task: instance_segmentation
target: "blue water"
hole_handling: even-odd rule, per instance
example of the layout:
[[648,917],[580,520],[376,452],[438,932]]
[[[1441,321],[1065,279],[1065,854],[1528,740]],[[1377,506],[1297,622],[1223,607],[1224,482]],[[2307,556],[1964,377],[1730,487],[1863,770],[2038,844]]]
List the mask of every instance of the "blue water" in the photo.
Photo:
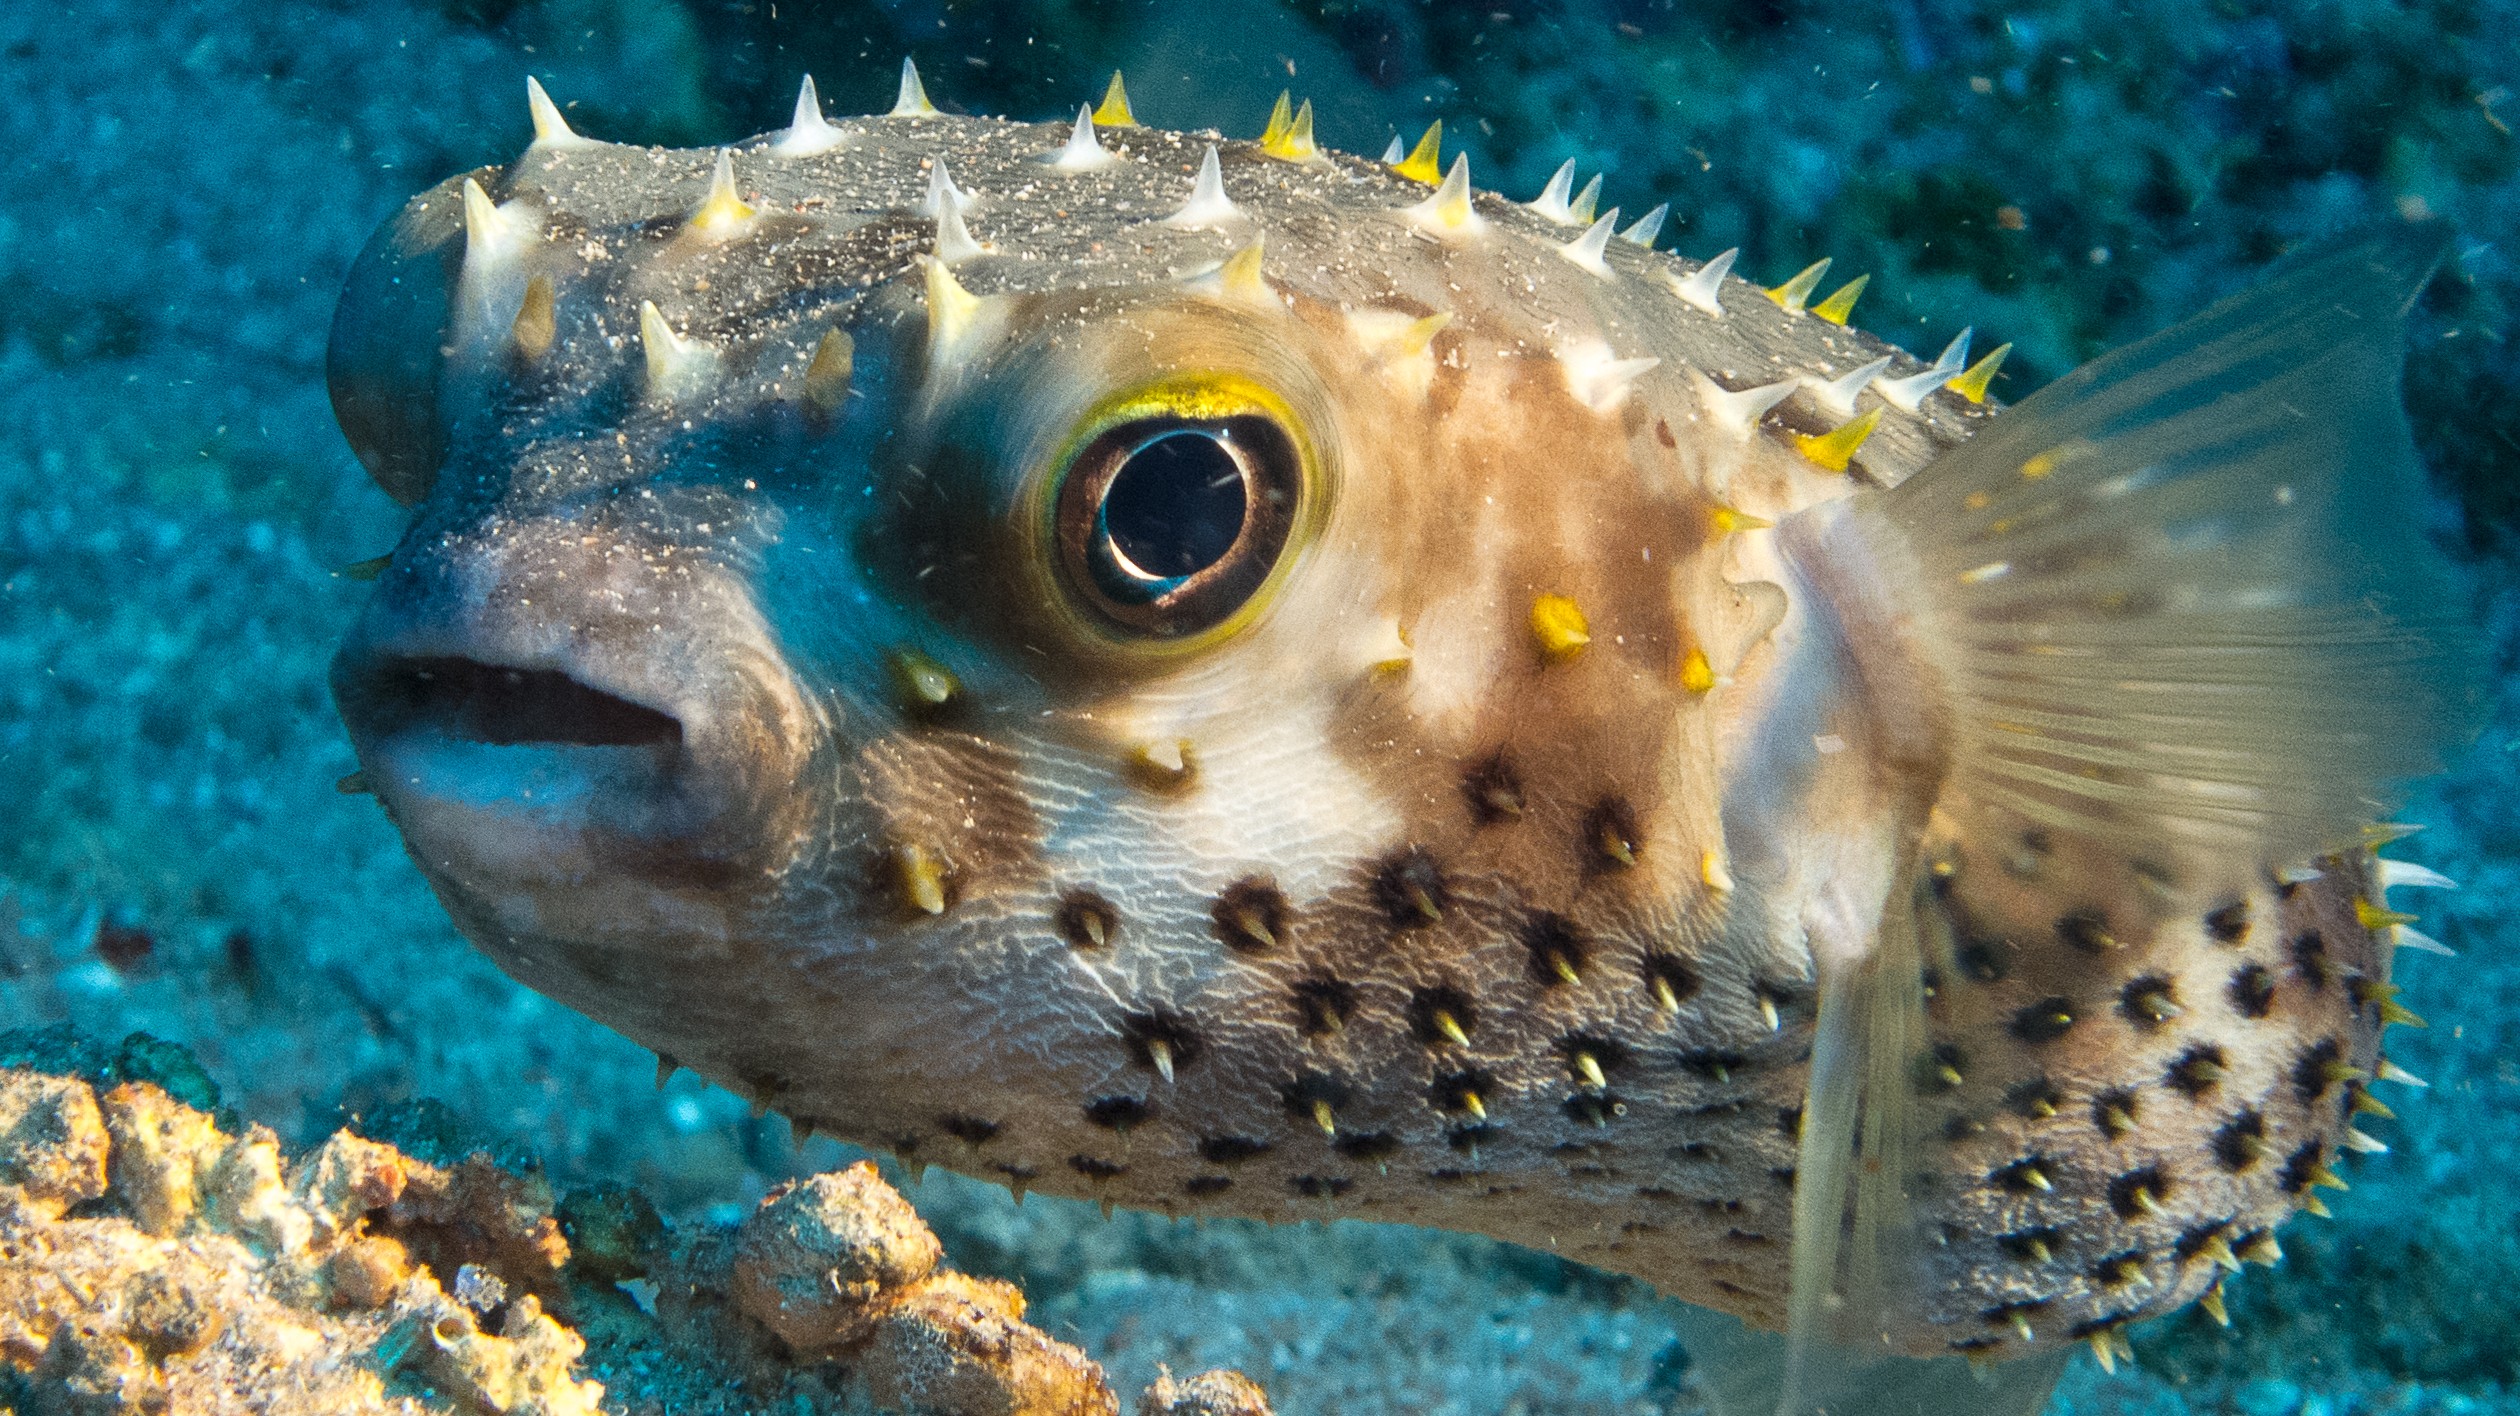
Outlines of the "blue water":
[[[1823,254],[1875,277],[1856,322],[1929,354],[1963,324],[2016,345],[2004,397],[2201,306],[2293,243],[2394,211],[2442,215],[2464,236],[2417,324],[2409,400],[2442,495],[2407,509],[2468,556],[2498,661],[2509,671],[2520,617],[2520,361],[2512,336],[2520,214],[2520,4],[1955,3],[1253,4],[740,5],[663,0],[18,4],[0,10],[0,1029],[68,1022],[106,1039],[141,1029],[191,1045],[240,1111],[306,1143],[354,1113],[431,1095],[486,1144],[542,1159],[557,1184],[626,1177],[687,1220],[738,1215],[776,1180],[841,1158],[685,1076],[658,1092],[647,1054],[509,983],[454,936],[371,803],[333,790],[352,763],[321,686],[325,656],[365,589],[332,573],[392,545],[400,516],[363,478],[333,429],[320,378],[332,294],[360,241],[412,191],[523,144],[522,76],[538,73],[586,131],[623,140],[718,142],[783,123],[797,74],[811,68],[835,112],[886,107],[899,55],[915,53],[944,105],[1031,118],[1069,111],[1123,66],[1144,120],[1252,134],[1281,86],[1314,97],[1325,143],[1368,153],[1440,116],[1482,183],[1527,197],[1564,158],[1608,173],[1606,204],[1674,204],[1663,243],[1699,257],[1739,244],[1744,273],[1776,280]],[[2520,964],[2520,745],[2508,671],[2495,726],[2404,815],[2433,828],[2397,850],[2467,882],[2425,920],[2462,958],[2402,960],[2405,1001],[2434,1025],[2392,1036],[2392,1054],[2433,1083],[2378,1130],[2394,1151],[2356,1159],[2334,1223],[2289,1226],[2284,1267],[2234,1282],[2228,1333],[2192,1313],[2136,1330],[2139,1364],[2110,1378],[2079,1362],[2059,1402],[2073,1412],[2520,1412]],[[938,1180],[914,1190],[966,1267],[1021,1277],[1047,1327],[1088,1347],[1132,1390],[1157,1364],[1242,1366],[1289,1411],[1664,1411],[1683,1365],[1649,1296],[1528,1255],[1404,1232],[1173,1225]]]

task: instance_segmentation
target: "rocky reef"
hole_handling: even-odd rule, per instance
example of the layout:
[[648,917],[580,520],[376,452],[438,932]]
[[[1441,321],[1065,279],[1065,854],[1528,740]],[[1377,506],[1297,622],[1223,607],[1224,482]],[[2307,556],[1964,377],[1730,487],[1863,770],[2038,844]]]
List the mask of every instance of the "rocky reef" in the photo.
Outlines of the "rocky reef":
[[[738,1225],[668,1227],[636,1192],[612,1188],[555,1198],[540,1175],[503,1166],[481,1151],[443,1165],[346,1128],[293,1157],[269,1128],[211,1115],[135,1072],[153,1071],[187,1089],[188,1065],[149,1067],[144,1039],[89,1078],[19,1067],[0,1070],[0,1409],[42,1416],[169,1411],[321,1416],[426,1412],[590,1416],[594,1413],[898,1412],[921,1416],[1118,1416],[1121,1407],[1100,1365],[1027,1322],[1016,1285],[945,1268],[937,1236],[866,1161],[779,1187]],[[1140,1416],[1267,1416],[1261,1389],[1234,1371],[1213,1371],[1180,1382],[1165,1374],[1142,1395]]]

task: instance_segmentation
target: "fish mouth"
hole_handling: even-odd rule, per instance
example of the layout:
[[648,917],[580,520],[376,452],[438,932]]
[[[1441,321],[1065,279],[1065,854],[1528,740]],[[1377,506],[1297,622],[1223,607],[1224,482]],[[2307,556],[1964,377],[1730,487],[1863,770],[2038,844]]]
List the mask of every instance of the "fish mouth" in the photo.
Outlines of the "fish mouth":
[[645,618],[633,633],[544,588],[540,597],[507,597],[504,609],[431,593],[378,595],[340,650],[331,669],[334,697],[360,762],[361,774],[460,921],[515,935],[571,934],[599,927],[593,902],[629,890],[643,897],[724,891],[778,863],[794,845],[801,765],[813,740],[798,688],[776,653],[689,619]]
[[672,752],[684,745],[684,725],[675,714],[591,685],[557,669],[492,663],[461,656],[391,656],[367,668],[362,690],[388,731],[425,731],[449,740],[492,746],[635,748]]

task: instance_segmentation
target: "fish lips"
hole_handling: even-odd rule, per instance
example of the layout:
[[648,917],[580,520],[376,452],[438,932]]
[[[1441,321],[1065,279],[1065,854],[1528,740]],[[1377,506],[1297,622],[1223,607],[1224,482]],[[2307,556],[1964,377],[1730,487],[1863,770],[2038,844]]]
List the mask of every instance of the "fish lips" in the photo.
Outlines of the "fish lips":
[[730,634],[687,616],[646,617],[632,632],[589,633],[618,619],[584,612],[550,582],[521,595],[446,595],[415,575],[382,585],[332,663],[331,686],[366,780],[455,911],[512,936],[617,928],[594,918],[568,922],[624,889],[689,895],[731,893],[774,872],[795,853],[808,814],[799,783],[817,736],[803,694],[773,647],[740,624]]

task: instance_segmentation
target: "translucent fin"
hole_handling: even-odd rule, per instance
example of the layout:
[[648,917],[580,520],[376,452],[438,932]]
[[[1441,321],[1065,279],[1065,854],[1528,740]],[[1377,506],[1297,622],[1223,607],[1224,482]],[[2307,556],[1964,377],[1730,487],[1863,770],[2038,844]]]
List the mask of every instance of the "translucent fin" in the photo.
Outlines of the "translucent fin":
[[[1961,1358],[1920,1359],[1831,1350],[1806,1370],[1803,1403],[1785,1416],[2038,1416],[2073,1353],[2062,1343],[2052,1354],[1978,1367]],[[1787,1363],[1787,1340],[1783,1335],[1749,1328],[1736,1317],[1684,1304],[1675,1327],[1711,1416],[1780,1416],[1779,1399]]]
[[1871,583],[1832,597],[1851,628],[1907,641],[1863,675],[1875,711],[1928,724],[1949,767],[1936,810],[1958,841],[1992,843],[2062,832],[2118,853],[2179,894],[2240,887],[2261,866],[2350,847],[2392,782],[2426,773],[2479,718],[2481,664],[2449,566],[2422,536],[2424,483],[2399,402],[2402,319],[2443,249],[2441,233],[2409,225],[2294,261],[2262,286],[2061,378],[1895,489],[1850,503],[1845,549],[1876,564],[1830,577]]

